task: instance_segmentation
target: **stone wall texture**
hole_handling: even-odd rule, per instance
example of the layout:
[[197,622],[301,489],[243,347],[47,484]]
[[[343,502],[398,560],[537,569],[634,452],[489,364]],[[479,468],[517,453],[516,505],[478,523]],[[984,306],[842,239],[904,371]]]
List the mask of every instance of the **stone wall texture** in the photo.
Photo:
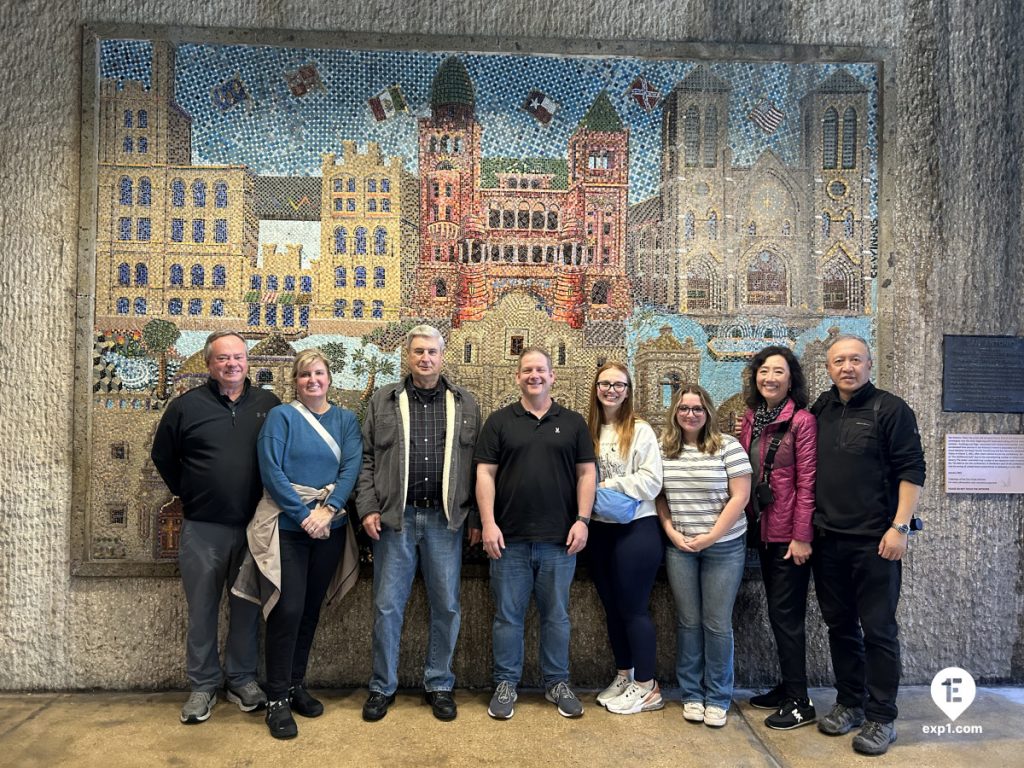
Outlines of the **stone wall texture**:
[[[596,0],[535,0],[438,2],[366,0],[358,4],[283,0],[171,0],[131,3],[109,0],[2,0],[0,68],[9,73],[0,100],[0,425],[0,690],[183,687],[184,600],[177,580],[80,578],[70,576],[72,484],[76,312],[89,310],[90,298],[77,279],[82,26],[94,22],[282,30],[347,30],[373,37],[385,34],[469,35],[489,45],[512,36],[622,41],[661,40],[769,45],[879,46],[888,49],[885,167],[896,233],[881,256],[878,378],[910,402],[918,414],[930,472],[920,508],[929,525],[906,559],[901,614],[905,682],[924,683],[945,666],[961,665],[983,681],[1024,681],[1024,500],[1019,496],[946,496],[942,483],[946,433],[1020,433],[1021,416],[941,412],[942,334],[1024,334],[1021,169],[1024,162],[1024,6],[1017,0],[801,0]],[[325,610],[311,668],[315,684],[364,685],[369,673],[369,581],[364,581],[344,603]],[[574,585],[573,676],[580,685],[603,685],[612,666],[598,602],[588,581]],[[737,671],[740,684],[766,683],[776,674],[759,583],[745,584],[737,605]],[[490,598],[483,579],[467,578],[463,597],[465,615],[456,671],[461,685],[488,684]],[[425,642],[426,606],[418,587],[409,608],[400,683],[416,685]],[[668,588],[661,583],[653,596],[661,650],[659,677],[673,681],[674,619]],[[827,645],[816,610],[811,611],[810,669],[815,683],[828,681]],[[536,624],[532,622],[527,648],[535,648]],[[536,667],[527,667],[526,682],[535,682]]]

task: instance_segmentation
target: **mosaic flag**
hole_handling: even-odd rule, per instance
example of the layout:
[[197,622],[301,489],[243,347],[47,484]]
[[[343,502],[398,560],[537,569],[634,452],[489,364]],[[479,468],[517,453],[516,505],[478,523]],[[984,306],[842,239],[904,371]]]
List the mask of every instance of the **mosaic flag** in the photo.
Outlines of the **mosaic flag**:
[[295,70],[288,70],[283,73],[284,78],[292,94],[297,97],[301,97],[313,89],[324,91],[325,89],[315,63],[308,63]]
[[761,98],[751,111],[748,116],[751,121],[762,130],[769,134],[774,133],[784,120],[785,114],[775,106],[771,100],[766,98]]
[[238,72],[233,77],[211,88],[211,99],[215,107],[222,112],[226,111],[240,103],[248,105],[251,98]]
[[633,99],[641,108],[648,112],[654,109],[657,105],[661,96],[660,92],[648,79],[643,76],[638,76],[632,82],[627,90],[626,95]]
[[553,117],[554,113],[558,110],[559,105],[542,92],[536,89],[531,90],[526,100],[523,104],[522,108],[544,125],[548,125]]
[[368,104],[377,122],[381,122],[388,119],[400,111],[407,111],[407,103],[398,84],[394,84],[368,100]]

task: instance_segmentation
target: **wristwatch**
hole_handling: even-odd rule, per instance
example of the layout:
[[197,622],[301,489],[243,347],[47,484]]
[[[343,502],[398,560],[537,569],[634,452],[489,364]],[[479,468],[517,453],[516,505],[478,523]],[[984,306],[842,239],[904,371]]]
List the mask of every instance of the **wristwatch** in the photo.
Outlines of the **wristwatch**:
[[584,523],[585,525],[589,527],[591,521],[591,517],[585,517],[581,515],[576,515],[576,521]]
[[910,527],[909,524],[898,524],[894,522],[891,524],[891,528],[897,530],[900,534],[908,535],[910,531]]

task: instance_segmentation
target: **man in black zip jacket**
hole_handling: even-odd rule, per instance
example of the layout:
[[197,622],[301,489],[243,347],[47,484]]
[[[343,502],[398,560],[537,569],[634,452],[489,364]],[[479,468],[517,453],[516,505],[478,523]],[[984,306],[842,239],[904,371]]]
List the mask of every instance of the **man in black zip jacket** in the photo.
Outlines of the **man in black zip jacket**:
[[266,696],[257,683],[259,606],[229,594],[230,618],[223,670],[220,663],[218,636],[219,605],[226,585],[229,589],[247,551],[246,527],[263,492],[256,455],[256,439],[270,409],[281,403],[274,393],[252,386],[248,378],[247,344],[235,331],[219,331],[209,335],[203,352],[210,376],[205,385],[196,387],[170,402],[158,426],[151,453],[155,465],[171,492],[181,499],[184,517],[179,542],[179,565],[188,608],[186,664],[191,693],[180,714],[181,723],[192,724],[208,720],[220,685],[225,685],[227,698],[248,713],[266,705]]
[[835,386],[821,395],[811,408],[818,426],[815,527],[812,561],[817,597],[828,631],[837,692],[836,706],[817,725],[824,734],[839,736],[863,725],[851,744],[856,752],[872,755],[883,754],[896,739],[897,695],[900,676],[900,651],[896,614],[901,582],[901,559],[906,551],[910,524],[925,478],[925,462],[915,415],[903,400],[870,384],[872,361],[869,347],[863,338],[843,333],[834,340],[827,351],[827,370]]

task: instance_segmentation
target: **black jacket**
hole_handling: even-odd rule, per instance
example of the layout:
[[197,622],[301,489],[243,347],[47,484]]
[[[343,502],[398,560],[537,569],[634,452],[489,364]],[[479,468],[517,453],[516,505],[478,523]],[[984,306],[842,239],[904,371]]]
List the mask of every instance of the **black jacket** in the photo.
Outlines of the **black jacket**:
[[257,437],[269,411],[281,402],[272,392],[251,386],[247,379],[240,399],[233,403],[220,393],[218,383],[210,378],[205,385],[194,388],[171,401],[161,419],[155,435],[151,455],[154,463],[171,492],[182,499],[185,519],[244,527],[251,518],[262,493],[256,450]]
[[815,526],[829,531],[881,537],[888,528],[897,510],[899,482],[904,480],[922,487],[925,479],[925,461],[915,416],[911,408],[899,397],[877,388],[869,382],[844,405],[835,386],[821,395],[810,409],[818,421]]

